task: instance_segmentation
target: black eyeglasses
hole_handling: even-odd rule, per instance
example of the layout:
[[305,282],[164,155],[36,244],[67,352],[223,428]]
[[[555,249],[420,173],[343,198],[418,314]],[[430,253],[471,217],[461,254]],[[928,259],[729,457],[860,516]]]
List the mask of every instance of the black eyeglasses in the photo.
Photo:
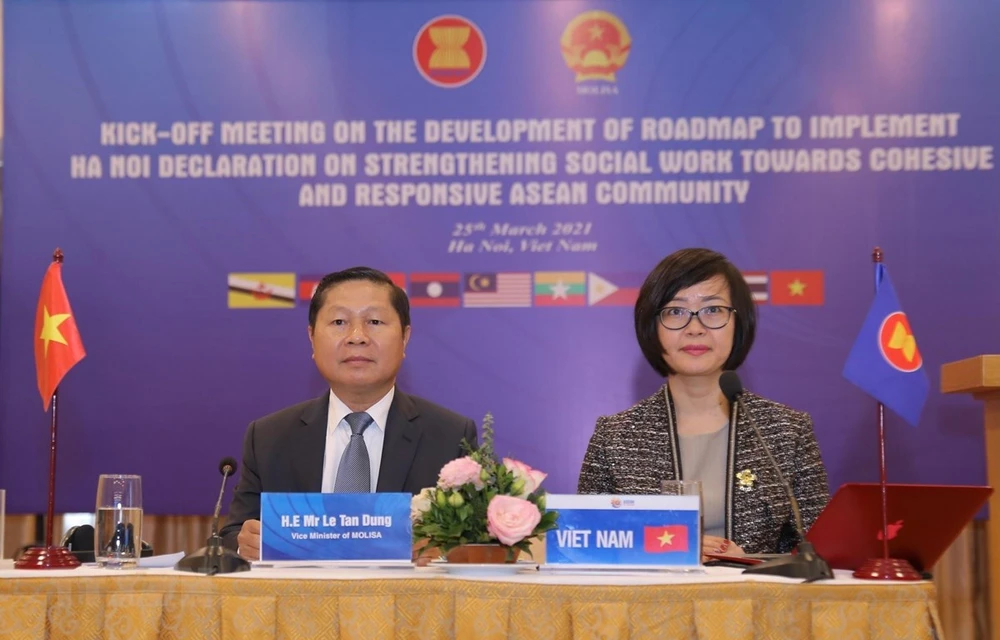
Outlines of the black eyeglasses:
[[718,305],[713,305],[695,311],[682,307],[676,307],[668,306],[661,309],[658,315],[658,320],[663,327],[669,330],[680,330],[686,328],[695,316],[706,329],[720,329],[728,324],[732,316],[737,311],[734,307]]

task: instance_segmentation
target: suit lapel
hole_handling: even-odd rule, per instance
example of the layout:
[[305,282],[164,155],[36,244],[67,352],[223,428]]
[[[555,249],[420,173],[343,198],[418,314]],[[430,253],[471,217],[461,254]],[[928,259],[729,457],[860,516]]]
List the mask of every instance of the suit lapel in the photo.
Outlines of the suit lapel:
[[[673,400],[669,390],[669,384],[665,383],[656,396],[657,419],[656,426],[657,430],[665,434],[666,441],[656,450],[664,452],[661,456],[663,468],[660,475],[661,479],[683,480],[683,470],[679,447],[679,439],[677,433],[676,412]],[[655,487],[656,492],[661,492],[661,486]]]
[[[772,517],[779,518],[773,511],[783,499],[784,489],[759,442],[748,417],[738,410],[732,451],[732,463],[728,471],[728,489],[731,495],[732,524],[727,523],[727,527],[753,519],[753,513],[760,513],[762,509],[772,512]],[[750,394],[745,394],[744,399],[748,411],[755,411],[756,399]]]
[[295,453],[291,459],[297,486],[303,487],[304,492],[321,492],[322,486],[329,404],[329,391],[306,407],[301,414],[300,435],[292,440],[295,444]]
[[419,412],[411,399],[397,388],[387,417],[379,475],[376,492],[403,492],[406,479],[411,468],[422,433],[422,428],[418,419]]

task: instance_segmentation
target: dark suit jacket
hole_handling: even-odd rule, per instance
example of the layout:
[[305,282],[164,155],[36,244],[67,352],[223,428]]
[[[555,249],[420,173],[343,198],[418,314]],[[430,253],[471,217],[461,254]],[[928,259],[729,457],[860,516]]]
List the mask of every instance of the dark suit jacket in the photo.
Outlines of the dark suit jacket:
[[[622,413],[599,418],[585,456],[579,479],[578,492],[584,494],[656,494],[661,492],[660,480],[684,479],[675,424],[671,427],[674,407],[665,386],[651,396]],[[799,541],[793,524],[790,501],[749,421],[734,405],[732,412],[727,466],[726,509],[726,538],[734,541],[748,553],[789,553]],[[754,414],[762,436],[798,501],[804,527],[807,531],[829,500],[827,477],[809,415],[747,391],[743,398],[748,412]]]
[[[329,405],[329,391],[321,397],[292,406],[250,423],[245,436],[242,467],[225,527],[220,531],[226,547],[237,549],[236,539],[244,521],[260,517],[260,493],[321,492]],[[388,414],[376,492],[418,492],[435,485],[441,468],[448,462],[465,455],[461,445],[464,438],[474,448],[478,442],[474,421],[421,398],[404,394],[397,388]]]

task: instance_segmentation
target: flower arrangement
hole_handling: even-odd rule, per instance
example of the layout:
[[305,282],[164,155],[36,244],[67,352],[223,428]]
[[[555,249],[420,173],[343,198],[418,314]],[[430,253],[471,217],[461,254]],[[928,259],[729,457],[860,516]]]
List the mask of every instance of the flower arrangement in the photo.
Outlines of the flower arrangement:
[[411,508],[414,542],[426,541],[428,547],[435,547],[443,554],[467,544],[498,544],[505,548],[507,561],[514,561],[517,549],[530,554],[530,541],[556,527],[557,513],[545,511],[545,493],[539,487],[548,475],[512,458],[498,459],[494,451],[492,414],[484,416],[482,444],[474,451],[467,443],[462,443],[469,455],[449,462],[441,469],[436,487],[426,488],[412,499]]

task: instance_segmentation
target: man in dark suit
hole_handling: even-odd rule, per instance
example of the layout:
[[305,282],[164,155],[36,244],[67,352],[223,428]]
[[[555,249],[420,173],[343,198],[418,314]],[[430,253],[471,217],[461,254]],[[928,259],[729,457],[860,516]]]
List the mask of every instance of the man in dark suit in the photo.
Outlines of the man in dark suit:
[[417,492],[436,483],[441,466],[464,455],[462,441],[477,445],[475,422],[426,400],[405,394],[394,387],[411,333],[408,300],[404,291],[395,285],[386,274],[370,268],[358,267],[326,275],[318,284],[310,303],[308,332],[317,368],[330,384],[330,392],[252,422],[245,435],[241,473],[222,534],[225,545],[251,561],[259,558],[261,492]]

